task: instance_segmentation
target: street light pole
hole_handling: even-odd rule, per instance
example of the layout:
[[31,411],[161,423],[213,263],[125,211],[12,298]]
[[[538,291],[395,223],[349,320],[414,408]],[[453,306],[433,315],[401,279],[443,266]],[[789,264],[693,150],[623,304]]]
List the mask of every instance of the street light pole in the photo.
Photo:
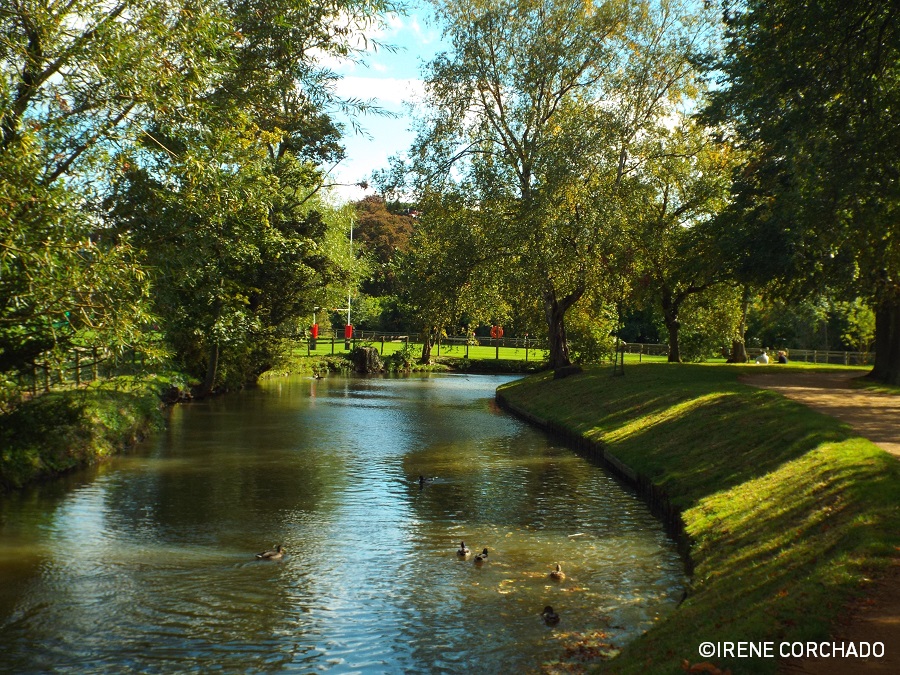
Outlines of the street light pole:
[[[351,345],[350,340],[352,336],[351,311],[351,285],[348,285],[347,317],[345,332],[345,349],[349,350]],[[352,246],[353,242],[353,218],[351,215],[350,220],[350,260],[353,260]]]

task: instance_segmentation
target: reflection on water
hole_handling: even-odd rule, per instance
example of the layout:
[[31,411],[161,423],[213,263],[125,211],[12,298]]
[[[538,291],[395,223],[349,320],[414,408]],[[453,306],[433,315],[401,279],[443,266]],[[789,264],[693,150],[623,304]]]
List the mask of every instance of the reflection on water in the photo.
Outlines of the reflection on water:
[[[328,672],[452,672],[477,666],[488,672],[524,671],[560,656],[563,632],[603,628],[620,644],[672,609],[683,585],[683,570],[675,548],[639,501],[600,469],[499,411],[492,400],[495,387],[510,378],[449,375],[387,379],[275,379],[255,390],[173,409],[168,429],[137,452],[93,471],[0,501],[0,672],[170,672],[177,670]],[[476,552],[487,546],[490,560],[481,568],[454,555],[461,539]],[[257,562],[252,554],[282,542],[289,553],[278,562]],[[550,603],[563,618],[552,630],[541,623],[539,612]],[[547,575],[559,561],[568,577],[555,583]],[[435,478],[420,489],[419,475]]]

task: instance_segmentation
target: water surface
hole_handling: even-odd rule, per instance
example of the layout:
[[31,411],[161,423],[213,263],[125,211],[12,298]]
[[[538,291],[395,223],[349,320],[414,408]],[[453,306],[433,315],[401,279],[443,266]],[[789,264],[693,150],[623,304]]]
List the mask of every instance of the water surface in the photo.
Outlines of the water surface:
[[[337,673],[424,672],[447,673],[476,667],[488,672],[525,672],[559,656],[571,633],[603,629],[620,645],[672,610],[684,584],[683,568],[675,547],[638,499],[600,468],[497,409],[493,389],[509,377],[434,375],[404,378],[288,378],[266,381],[259,389],[174,408],[167,428],[135,452],[94,469],[0,501],[0,672],[166,673],[175,671]],[[489,548],[489,562],[480,568],[454,555],[461,539],[474,551]],[[253,553],[282,542],[289,554],[278,562],[256,562]],[[543,625],[538,615],[550,603],[563,618],[555,629]],[[560,561],[568,578],[557,584],[546,575]],[[422,490],[418,475],[435,478]]]

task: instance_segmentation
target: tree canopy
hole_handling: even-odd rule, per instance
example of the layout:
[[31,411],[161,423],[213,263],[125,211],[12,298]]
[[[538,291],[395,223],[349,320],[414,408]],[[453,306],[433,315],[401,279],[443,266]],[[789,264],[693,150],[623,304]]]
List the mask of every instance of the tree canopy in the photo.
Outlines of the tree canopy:
[[749,157],[735,177],[732,205],[722,215],[723,246],[730,251],[737,275],[749,280],[777,280],[783,293],[798,295],[821,293],[828,287],[842,293],[850,300],[862,295],[877,309],[875,377],[894,383],[900,382],[900,197],[897,159],[900,154],[900,37],[896,3],[885,0],[872,2],[827,0],[815,3],[752,1],[725,7],[726,41],[723,53],[709,65],[720,81],[704,117],[737,143]]
[[550,342],[550,362],[555,367],[570,362],[564,320],[566,311],[586,294],[604,286],[607,293],[621,293],[621,272],[628,267],[628,255],[617,246],[624,205],[630,197],[643,158],[637,149],[694,90],[697,77],[688,57],[706,43],[709,29],[707,18],[678,2],[523,2],[473,0],[461,3],[438,3],[452,49],[429,64],[426,87],[427,106],[413,152],[414,183],[419,195],[459,190],[472,194],[484,226],[488,265],[503,270],[506,284],[520,296],[537,296],[543,306]]

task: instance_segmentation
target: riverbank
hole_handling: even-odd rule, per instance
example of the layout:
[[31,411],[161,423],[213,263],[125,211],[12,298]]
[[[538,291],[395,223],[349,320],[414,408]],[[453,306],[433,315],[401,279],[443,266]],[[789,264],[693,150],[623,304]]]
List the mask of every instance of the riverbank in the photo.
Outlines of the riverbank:
[[85,387],[51,392],[25,402],[8,414],[0,416],[0,494],[29,484],[96,463],[137,442],[151,429],[162,423],[160,410],[163,393],[173,385],[169,380],[153,377],[138,379],[122,377]]
[[557,381],[548,372],[502,386],[497,397],[543,421],[595,444],[641,481],[655,486],[656,499],[680,514],[693,568],[693,584],[685,601],[669,616],[600,670],[619,673],[678,672],[683,663],[707,662],[738,672],[774,673],[780,668],[777,658],[700,657],[700,642],[774,642],[815,640],[826,639],[844,609],[888,569],[900,546],[900,463],[843,424],[770,391],[753,388],[737,380],[755,366],[639,364],[629,367],[625,377],[611,377],[609,368],[597,368]]

